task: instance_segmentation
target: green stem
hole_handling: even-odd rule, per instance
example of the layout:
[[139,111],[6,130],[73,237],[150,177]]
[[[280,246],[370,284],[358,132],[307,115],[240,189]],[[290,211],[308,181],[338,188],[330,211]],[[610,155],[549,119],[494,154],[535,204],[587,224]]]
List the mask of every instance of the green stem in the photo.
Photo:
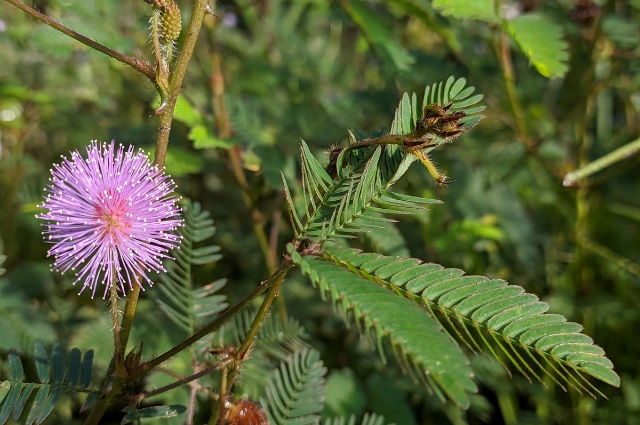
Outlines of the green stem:
[[533,143],[529,135],[524,116],[517,94],[515,86],[515,77],[507,35],[500,31],[500,41],[496,48],[502,69],[505,86],[515,122],[518,135],[521,142],[526,146],[528,151],[534,151]]
[[155,163],[160,167],[164,167],[175,106],[185,77],[190,60],[193,54],[198,37],[205,15],[205,9],[209,0],[196,0],[193,8],[191,18],[186,33],[185,40],[174,71],[171,76],[168,93],[165,103],[162,108],[155,154]]
[[229,308],[216,319],[171,349],[141,365],[140,371],[137,375],[144,375],[160,364],[176,355],[208,334],[218,329],[225,322],[247,306],[251,302],[266,290],[275,284],[281,277],[283,278],[286,273],[293,265],[289,259],[283,263],[270,277],[237,304]]
[[141,289],[141,284],[138,280],[133,286],[133,290],[128,295],[123,314],[123,318],[121,326],[120,338],[123,354],[126,350],[134,318]]
[[66,27],[18,0],[5,0],[9,3],[38,20],[70,37],[121,62],[128,65],[148,78],[155,84],[155,73],[153,68],[149,63],[128,56],[111,49],[92,40]]
[[114,355],[115,369],[118,376],[121,376],[121,374],[124,369],[124,362],[123,351],[121,343],[121,333],[119,316],[118,305],[118,288],[114,281],[110,283],[110,306],[112,315],[114,342]]
[[640,152],[640,138],[639,138],[605,155],[598,159],[580,167],[579,169],[571,172],[566,175],[563,181],[563,186],[573,186],[576,182],[585,178],[615,163],[628,158]]
[[220,389],[219,408],[219,424],[224,425],[225,419],[225,406],[227,389],[228,381],[228,370],[226,367],[222,372]]
[[[236,380],[241,367],[240,366],[242,362],[245,358],[263,322],[266,317],[273,302],[277,296],[288,270],[294,266],[289,262],[285,262],[280,268],[281,272],[275,275],[275,280],[262,303],[254,320],[241,345],[237,353],[238,366],[230,374],[228,380],[229,384],[224,392],[221,388],[220,395],[221,400],[226,400],[229,392],[232,388]],[[219,412],[214,412],[214,416]],[[221,408],[220,414],[223,413]]]

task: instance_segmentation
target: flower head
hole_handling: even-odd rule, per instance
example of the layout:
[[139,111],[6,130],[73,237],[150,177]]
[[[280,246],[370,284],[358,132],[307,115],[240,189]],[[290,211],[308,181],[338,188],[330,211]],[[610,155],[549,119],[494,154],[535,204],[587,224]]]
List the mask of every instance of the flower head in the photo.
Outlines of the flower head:
[[175,183],[156,166],[152,165],[144,151],[134,152],[133,145],[126,149],[121,145],[116,149],[115,143],[101,143],[93,141],[87,148],[87,159],[83,158],[78,151],[71,152],[71,159],[63,158],[62,163],[54,165],[42,208],[49,211],[36,217],[47,221],[43,234],[53,245],[47,255],[56,257],[52,269],[63,273],[71,269],[77,274],[74,283],[83,282],[81,292],[90,287],[93,297],[99,284],[104,281],[105,286],[104,297],[112,285],[117,285],[123,293],[132,288],[134,283],[141,286],[141,279],[153,285],[146,273],[163,271],[162,258],[169,258],[168,251],[178,245],[180,237],[172,232],[181,225],[180,208],[175,204],[179,199],[174,195]]

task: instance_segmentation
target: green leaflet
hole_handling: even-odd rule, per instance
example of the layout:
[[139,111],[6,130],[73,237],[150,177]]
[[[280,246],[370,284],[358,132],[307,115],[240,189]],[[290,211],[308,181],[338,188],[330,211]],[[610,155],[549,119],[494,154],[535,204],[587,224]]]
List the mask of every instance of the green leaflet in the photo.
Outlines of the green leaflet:
[[418,378],[433,388],[440,397],[444,398],[442,392],[462,407],[469,407],[468,392],[474,392],[476,388],[468,362],[458,346],[443,334],[439,325],[427,311],[408,299],[400,297],[383,287],[328,261],[312,257],[302,258],[290,245],[288,250],[293,260],[320,290],[325,297],[330,297],[336,305],[345,315],[357,318],[357,323],[362,322],[363,329],[366,334],[375,335],[382,356],[382,340],[387,340],[401,356],[400,361],[412,366]]
[[[4,424],[11,416],[16,421],[26,412],[26,425],[40,424],[50,415],[63,392],[91,392],[90,388],[93,372],[93,350],[88,351],[82,360],[80,350],[75,348],[66,356],[61,343],[56,343],[52,349],[50,354],[44,344],[39,340],[34,343],[34,368],[37,372],[38,382],[24,383],[24,369],[18,351],[14,349],[10,350],[8,358],[11,369],[11,380],[0,382],[0,425]],[[33,402],[28,406],[28,401],[34,393]],[[68,365],[65,363],[68,356]]]
[[157,287],[161,295],[157,299],[158,306],[167,316],[174,323],[188,334],[192,334],[198,326],[227,307],[226,297],[216,294],[226,285],[226,279],[220,279],[202,287],[194,288],[192,280],[192,266],[208,264],[218,261],[221,257],[219,253],[221,247],[214,245],[207,245],[195,248],[195,244],[210,238],[215,234],[216,229],[207,211],[202,211],[199,203],[188,202],[183,211],[185,225],[177,230],[182,238],[180,248],[171,252],[175,259],[164,264],[168,272],[158,275],[161,282]]
[[295,352],[285,360],[281,362],[280,367],[274,370],[266,386],[266,399],[261,398],[260,402],[269,415],[270,423],[274,425],[310,425],[318,423],[319,419],[318,413],[324,408],[325,381],[324,377],[327,370],[320,359],[320,353],[313,349],[306,348]]
[[563,32],[561,28],[543,16],[534,14],[526,14],[504,23],[505,28],[511,35],[526,56],[530,59],[531,63],[535,66],[539,73],[548,78],[562,78],[568,69],[567,64],[568,55],[567,51],[568,45],[563,39]]
[[487,22],[494,23],[499,22],[499,18],[496,13],[493,0],[475,0],[471,2],[464,0],[436,0],[432,3],[434,8],[441,10],[442,14],[454,17],[460,19],[475,19]]
[[449,332],[471,348],[480,348],[479,339],[484,347],[500,358],[505,357],[526,376],[530,374],[539,379],[538,372],[548,373],[553,379],[560,379],[570,386],[593,395],[590,390],[598,391],[581,374],[587,374],[613,386],[619,386],[620,378],[613,370],[613,364],[606,358],[602,349],[594,344],[591,338],[581,333],[582,326],[567,321],[562,315],[546,314],[548,305],[518,286],[480,276],[463,276],[462,270],[445,268],[413,259],[405,259],[336,248],[331,248],[324,253],[324,258],[346,273],[354,273],[365,279],[404,297],[437,313],[437,317],[445,323]]

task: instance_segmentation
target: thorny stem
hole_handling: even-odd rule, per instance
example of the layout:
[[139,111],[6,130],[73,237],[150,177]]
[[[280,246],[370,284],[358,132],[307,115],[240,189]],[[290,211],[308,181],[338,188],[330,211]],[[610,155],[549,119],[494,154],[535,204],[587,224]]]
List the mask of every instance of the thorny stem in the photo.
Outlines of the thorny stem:
[[279,279],[284,278],[287,272],[293,265],[290,259],[282,264],[268,279],[263,282],[242,300],[222,313],[219,317],[196,332],[171,349],[143,364],[140,369],[138,376],[143,375],[150,371],[157,366],[176,355],[208,334],[218,329],[225,322],[247,306],[252,301],[267,289],[276,284]]
[[148,78],[155,84],[155,73],[153,67],[149,63],[131,57],[111,49],[88,38],[55,21],[49,17],[43,14],[18,0],[5,0],[9,3],[38,20],[72,38],[121,62],[128,65]]
[[191,18],[186,33],[185,40],[174,71],[171,76],[168,93],[161,115],[156,146],[156,154],[155,163],[160,167],[164,167],[175,106],[187,71],[188,65],[193,54],[198,37],[204,18],[208,0],[196,0],[193,8]]
[[211,373],[222,368],[225,368],[234,361],[234,357],[228,357],[207,368],[204,369],[194,374],[152,391],[141,393],[133,398],[140,401],[146,398],[160,394],[178,387],[187,384]]

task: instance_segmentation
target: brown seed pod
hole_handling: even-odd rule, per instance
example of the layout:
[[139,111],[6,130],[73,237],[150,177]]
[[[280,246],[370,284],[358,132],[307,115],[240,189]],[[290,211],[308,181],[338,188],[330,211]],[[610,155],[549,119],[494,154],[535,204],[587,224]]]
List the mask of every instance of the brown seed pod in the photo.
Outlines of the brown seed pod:
[[[173,1],[170,1],[167,6],[160,10],[160,37],[168,41],[176,40],[179,36],[181,31],[182,23],[180,10],[177,4]],[[154,0],[154,2],[158,1],[162,0]]]
[[248,400],[242,400],[232,404],[228,409],[227,418],[227,425],[270,425],[267,412],[260,406]]

